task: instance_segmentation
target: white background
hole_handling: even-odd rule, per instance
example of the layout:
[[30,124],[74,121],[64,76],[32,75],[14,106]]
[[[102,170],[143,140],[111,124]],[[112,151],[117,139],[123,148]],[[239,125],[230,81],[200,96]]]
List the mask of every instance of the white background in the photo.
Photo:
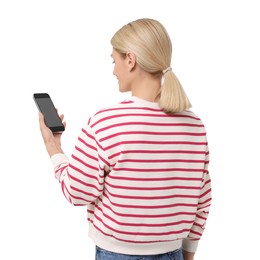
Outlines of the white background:
[[89,1],[47,0],[43,1],[31,0],[16,1],[10,0],[1,0],[0,5],[0,131],[0,201],[0,259],[8,260],[21,259],[33,260],[50,259],[75,259],[79,260],[94,259],[94,246],[87,235],[88,229],[85,207],[72,207],[64,198],[58,183],[54,178],[52,166],[45,150],[38,128],[38,112],[32,98],[33,92],[48,92],[61,113],[65,114],[67,125],[63,138],[63,149],[70,156],[81,128],[92,114],[101,108],[119,102],[130,95],[118,93],[117,81],[112,74],[113,67],[110,55],[111,51],[110,38],[124,24],[136,19],[146,17],[158,19],[164,24],[172,39],[173,47],[172,67],[182,83],[193,105],[193,111],[202,119],[206,126],[211,154],[210,170],[213,190],[213,203],[207,225],[196,255],[196,260],[239,259],[258,259],[257,253],[259,246],[259,186],[260,182],[259,161],[259,86],[260,50],[259,27],[260,21],[258,0],[232,1],[191,0],[177,1],[156,0],[142,1],[103,0]]

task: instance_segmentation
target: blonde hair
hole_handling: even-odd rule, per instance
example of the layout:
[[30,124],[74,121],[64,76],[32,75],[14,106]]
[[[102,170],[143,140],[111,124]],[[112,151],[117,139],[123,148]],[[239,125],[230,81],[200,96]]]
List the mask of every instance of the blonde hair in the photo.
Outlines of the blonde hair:
[[159,22],[153,19],[144,18],[136,20],[127,24],[115,33],[111,40],[111,43],[114,49],[121,54],[124,55],[128,52],[133,52],[135,55],[137,64],[144,70],[149,73],[163,77],[161,88],[158,94],[158,102],[161,108],[167,113],[181,112],[191,107],[191,105],[178,79],[170,68],[172,53],[172,47],[171,40],[164,26]]

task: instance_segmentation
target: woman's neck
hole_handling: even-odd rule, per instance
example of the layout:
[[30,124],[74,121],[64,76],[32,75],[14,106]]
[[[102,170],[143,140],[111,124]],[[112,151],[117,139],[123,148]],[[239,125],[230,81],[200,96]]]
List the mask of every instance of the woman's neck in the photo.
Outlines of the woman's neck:
[[161,83],[161,79],[159,78],[155,78],[152,76],[148,76],[150,77],[144,77],[140,79],[133,82],[131,90],[132,94],[132,96],[135,96],[142,99],[152,102],[156,102],[156,100],[160,91]]

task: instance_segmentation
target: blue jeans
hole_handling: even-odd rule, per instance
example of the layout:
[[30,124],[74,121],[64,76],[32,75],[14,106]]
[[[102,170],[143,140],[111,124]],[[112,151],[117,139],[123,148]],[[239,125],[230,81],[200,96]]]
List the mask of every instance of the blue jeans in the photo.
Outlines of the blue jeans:
[[170,252],[164,254],[154,255],[128,255],[116,253],[108,251],[105,250],[98,247],[96,247],[96,260],[183,260],[182,250],[180,249]]

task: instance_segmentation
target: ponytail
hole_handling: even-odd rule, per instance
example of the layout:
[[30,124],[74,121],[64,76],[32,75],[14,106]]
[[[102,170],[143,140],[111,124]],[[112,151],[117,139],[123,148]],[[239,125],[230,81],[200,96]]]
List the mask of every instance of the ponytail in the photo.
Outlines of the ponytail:
[[166,113],[170,113],[181,112],[191,107],[191,104],[183,88],[178,79],[169,66],[168,68],[163,71],[163,81],[162,83],[158,101],[159,105]]

